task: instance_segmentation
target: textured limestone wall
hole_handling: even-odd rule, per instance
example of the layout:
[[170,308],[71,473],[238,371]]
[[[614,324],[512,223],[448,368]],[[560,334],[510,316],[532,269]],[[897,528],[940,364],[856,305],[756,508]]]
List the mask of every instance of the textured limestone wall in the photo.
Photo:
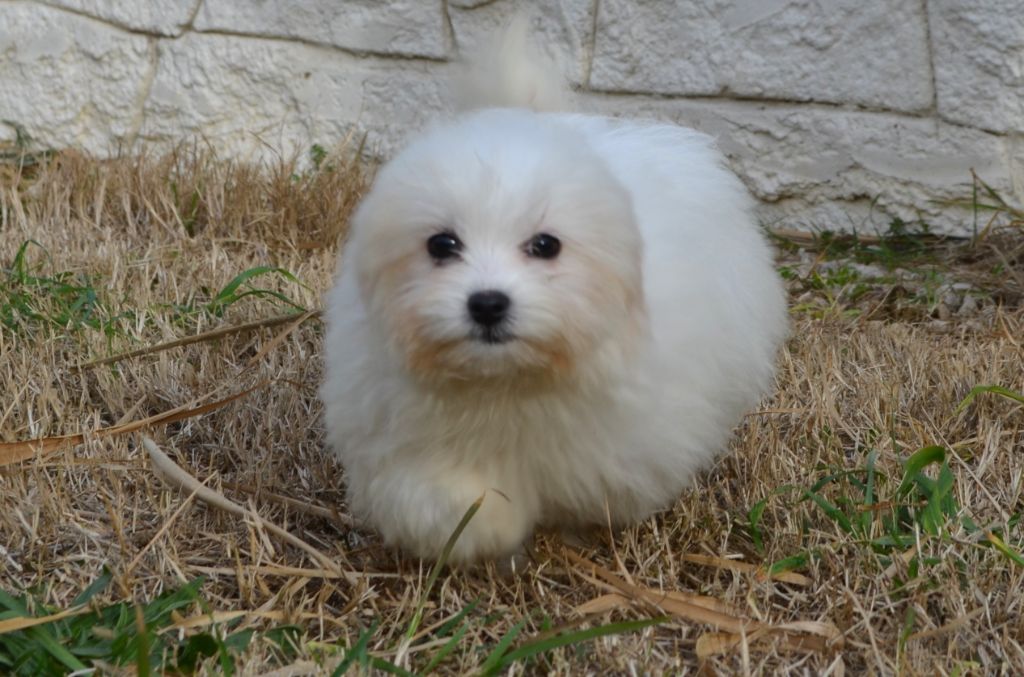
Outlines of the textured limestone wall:
[[[618,115],[640,115],[675,121],[712,133],[762,205],[763,220],[782,227],[879,230],[894,217],[927,221],[934,229],[964,233],[972,224],[971,213],[942,203],[970,197],[970,169],[1017,202],[1024,200],[1024,0],[537,0],[537,29],[545,42],[562,53],[584,109]],[[201,136],[228,154],[264,154],[338,143],[352,133],[368,133],[369,147],[386,156],[408,135],[447,107],[447,81],[458,53],[483,38],[523,2],[507,0],[0,0],[0,121],[0,140],[13,138],[17,124],[44,146],[80,146],[94,153],[109,154]]]

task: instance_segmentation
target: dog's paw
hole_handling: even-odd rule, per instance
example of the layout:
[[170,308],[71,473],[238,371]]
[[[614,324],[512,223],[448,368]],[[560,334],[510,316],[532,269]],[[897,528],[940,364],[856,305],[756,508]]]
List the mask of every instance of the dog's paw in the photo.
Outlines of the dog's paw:
[[457,564],[468,564],[481,559],[492,559],[497,562],[513,560],[523,551],[523,544],[533,528],[533,522],[530,511],[523,505],[505,493],[494,490],[488,490],[481,493],[483,500],[454,545],[450,555],[450,561]]
[[403,465],[379,472],[364,485],[354,481],[350,484],[352,496],[371,525],[381,533],[385,542],[423,559],[436,560],[442,557],[446,544],[476,501],[480,503],[459,534],[447,556],[447,562],[458,567],[506,556],[519,550],[535,525],[536,511],[525,499],[511,493],[490,488],[490,482],[471,470],[447,468],[443,473],[432,468]]

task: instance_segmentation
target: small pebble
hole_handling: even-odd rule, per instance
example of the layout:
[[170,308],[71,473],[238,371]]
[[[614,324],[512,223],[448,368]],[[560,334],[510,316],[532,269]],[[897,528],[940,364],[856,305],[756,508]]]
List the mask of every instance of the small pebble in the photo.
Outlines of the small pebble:
[[365,545],[365,540],[356,530],[349,530],[346,535],[346,539],[349,549],[353,550],[360,549]]
[[976,314],[980,305],[977,297],[970,295],[965,295],[961,305],[957,312],[957,316],[967,316]]

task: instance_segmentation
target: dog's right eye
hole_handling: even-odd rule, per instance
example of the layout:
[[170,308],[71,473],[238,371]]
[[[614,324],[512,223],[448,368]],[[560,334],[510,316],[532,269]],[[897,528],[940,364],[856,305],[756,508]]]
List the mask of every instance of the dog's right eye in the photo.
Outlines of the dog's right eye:
[[449,259],[457,256],[462,249],[462,243],[454,233],[444,232],[431,236],[427,241],[427,250],[430,256],[438,261]]

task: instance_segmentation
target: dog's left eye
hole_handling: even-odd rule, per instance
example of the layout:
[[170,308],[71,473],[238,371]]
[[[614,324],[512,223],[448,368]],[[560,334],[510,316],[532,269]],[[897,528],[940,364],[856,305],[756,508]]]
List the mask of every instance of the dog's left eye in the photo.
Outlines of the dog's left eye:
[[462,243],[455,234],[448,232],[443,232],[431,236],[427,241],[427,249],[430,256],[438,261],[448,259],[457,256],[462,248]]
[[546,233],[539,233],[529,240],[526,244],[524,248],[527,254],[532,257],[544,259],[554,259],[559,255],[561,248],[561,241],[556,237]]

